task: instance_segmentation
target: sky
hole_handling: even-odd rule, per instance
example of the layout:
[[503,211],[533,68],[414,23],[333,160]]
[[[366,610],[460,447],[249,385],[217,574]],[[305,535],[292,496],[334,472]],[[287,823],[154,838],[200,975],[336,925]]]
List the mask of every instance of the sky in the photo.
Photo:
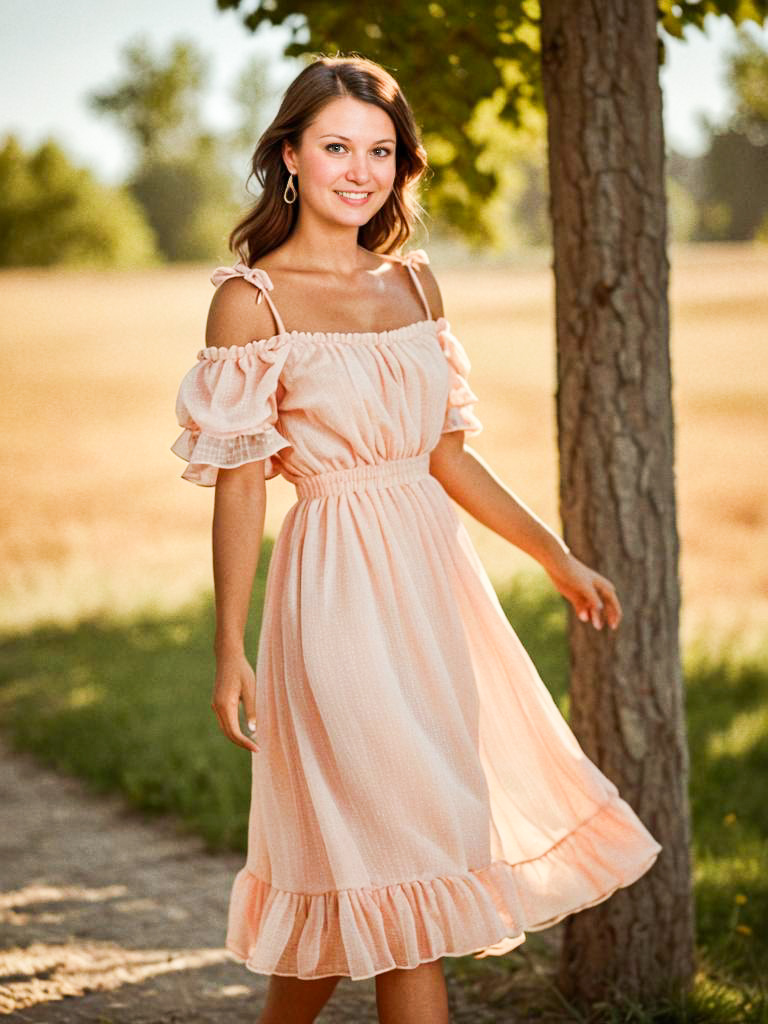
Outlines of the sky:
[[[211,127],[232,127],[235,111],[227,95],[245,62],[256,53],[274,67],[274,87],[281,92],[299,68],[279,59],[285,31],[267,27],[254,36],[243,28],[236,11],[219,12],[212,0],[39,0],[0,0],[0,140],[14,132],[27,150],[54,136],[77,164],[90,167],[103,182],[119,182],[129,172],[132,155],[122,135],[109,119],[88,110],[87,93],[108,90],[122,76],[122,47],[142,35],[156,56],[166,55],[172,43],[183,37],[193,40],[210,59],[209,95],[204,108],[204,118]],[[702,151],[704,139],[700,121],[702,115],[718,121],[729,113],[723,80],[724,56],[734,44],[735,29],[727,19],[708,16],[705,33],[689,27],[684,42],[667,37],[668,61],[661,73],[667,145],[692,156]],[[749,26],[752,34],[768,46],[768,27]]]

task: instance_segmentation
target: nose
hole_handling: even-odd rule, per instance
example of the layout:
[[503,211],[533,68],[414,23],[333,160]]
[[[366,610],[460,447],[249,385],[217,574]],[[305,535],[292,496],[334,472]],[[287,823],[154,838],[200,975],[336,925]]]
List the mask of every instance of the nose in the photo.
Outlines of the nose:
[[350,161],[345,177],[351,182],[362,183],[368,180],[369,174],[366,155],[358,153],[351,156]]

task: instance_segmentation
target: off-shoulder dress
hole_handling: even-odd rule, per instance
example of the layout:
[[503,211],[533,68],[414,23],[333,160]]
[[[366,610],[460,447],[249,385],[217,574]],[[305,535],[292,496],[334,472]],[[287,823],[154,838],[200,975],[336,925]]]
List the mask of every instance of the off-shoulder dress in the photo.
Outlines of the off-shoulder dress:
[[633,883],[650,868],[662,848],[608,778],[584,754],[507,618],[454,504],[430,469],[430,453],[445,432],[463,429],[469,438],[484,429],[476,414],[468,354],[444,317],[434,320],[416,269],[429,258],[419,249],[400,257],[424,306],[424,319],[388,331],[339,333],[287,330],[270,295],[273,286],[266,271],[240,263],[214,271],[213,284],[239,275],[256,287],[273,312],[278,333],[240,346],[203,348],[181,382],[175,411],[183,431],[171,449],[189,463],[182,476],[198,485],[214,486],[219,469],[264,459],[267,479],[280,474],[295,485],[297,499],[283,520],[270,557],[255,668],[259,754],[251,754],[252,788],[247,857],[231,886],[226,947],[254,972],[312,979],[336,974],[360,980],[397,967],[406,969],[443,956],[502,954],[524,942],[526,931],[541,930]]

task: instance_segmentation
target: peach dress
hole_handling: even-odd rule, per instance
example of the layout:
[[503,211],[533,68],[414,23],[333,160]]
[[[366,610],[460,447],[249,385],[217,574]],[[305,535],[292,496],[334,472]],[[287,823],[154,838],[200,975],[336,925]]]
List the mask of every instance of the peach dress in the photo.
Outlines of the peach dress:
[[430,452],[447,430],[480,433],[467,353],[445,318],[433,319],[414,265],[429,262],[423,249],[400,257],[424,306],[424,319],[386,332],[287,331],[269,294],[273,286],[267,272],[241,263],[214,271],[214,286],[237,274],[255,286],[273,312],[278,333],[240,346],[202,348],[178,390],[177,415],[183,432],[171,449],[189,463],[182,477],[202,486],[215,485],[218,469],[264,459],[267,479],[281,474],[295,485],[297,498],[282,522],[269,565],[256,665],[257,740],[262,752],[251,755],[252,787],[247,860],[234,879],[229,902],[226,948],[252,971],[311,979],[337,974],[358,980],[446,956],[503,954],[525,941],[525,930],[541,930],[629,885],[650,868],[661,848],[611,782],[584,754],[511,626],[451,499],[429,469]]

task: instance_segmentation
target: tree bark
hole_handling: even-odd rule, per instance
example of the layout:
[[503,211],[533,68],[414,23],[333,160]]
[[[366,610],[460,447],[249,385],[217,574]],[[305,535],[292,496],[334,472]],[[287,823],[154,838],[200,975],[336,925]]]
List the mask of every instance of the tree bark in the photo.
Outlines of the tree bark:
[[655,866],[635,884],[617,891],[608,901],[567,919],[558,983],[571,998],[587,1002],[630,996],[646,1000],[688,988],[694,969],[693,910],[686,732],[679,646],[679,587],[669,333],[664,150],[655,3],[650,0],[542,0],[542,72],[548,119],[550,206],[553,226],[557,343],[557,417],[560,464],[560,509],[564,538],[576,556],[614,581],[625,615],[616,632],[579,622],[569,605],[571,725],[586,753],[616,785],[663,847]]

